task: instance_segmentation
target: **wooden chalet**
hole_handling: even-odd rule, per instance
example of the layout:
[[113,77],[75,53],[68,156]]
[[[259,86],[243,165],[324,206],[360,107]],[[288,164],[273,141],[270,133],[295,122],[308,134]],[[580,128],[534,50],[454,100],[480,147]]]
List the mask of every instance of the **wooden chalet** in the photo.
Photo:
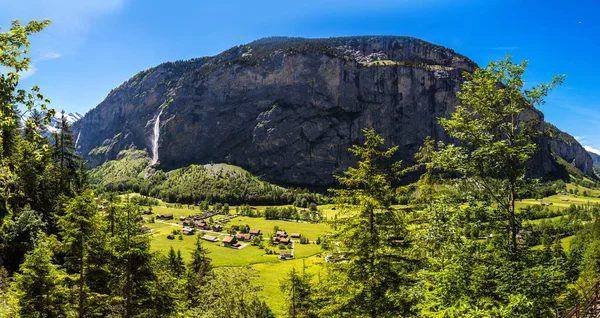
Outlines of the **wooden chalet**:
[[201,238],[208,241],[212,242],[216,242],[219,241],[219,238],[215,236],[207,235],[203,235]]
[[194,225],[195,227],[204,229],[204,228],[206,225],[207,224],[201,221],[194,221]]
[[241,233],[236,235],[237,240],[242,241],[249,241],[253,238],[252,237],[249,233],[247,234],[243,234]]
[[291,252],[280,252],[279,258],[282,260],[290,260],[295,258]]
[[286,232],[284,231],[277,231],[276,234],[277,237],[286,237],[288,236]]
[[261,234],[261,230],[257,229],[251,229],[249,232],[250,235],[253,236],[257,236]]
[[290,241],[290,239],[285,237],[280,237],[276,239],[276,241],[277,239],[279,243],[284,244],[288,244]]
[[227,237],[223,238],[223,246],[228,247],[232,247],[236,246],[237,242],[237,241],[236,237],[230,236],[225,236]]

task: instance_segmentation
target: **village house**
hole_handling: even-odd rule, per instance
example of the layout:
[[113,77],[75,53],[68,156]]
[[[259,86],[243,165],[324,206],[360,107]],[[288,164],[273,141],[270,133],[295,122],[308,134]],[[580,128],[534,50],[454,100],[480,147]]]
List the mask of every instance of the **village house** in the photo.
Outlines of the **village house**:
[[233,227],[231,228],[237,231],[239,231],[240,227],[238,225],[234,225],[230,227]]
[[143,210],[142,213],[146,215],[154,214],[152,212],[152,211],[147,210]]
[[242,241],[250,241],[252,238],[253,237],[249,234],[241,234],[241,233],[236,235],[237,240]]
[[217,232],[221,232],[223,229],[224,228],[220,225],[216,225],[212,227],[212,231]]
[[280,237],[275,239],[278,240],[279,243],[284,244],[288,244],[290,241],[290,239],[285,237]]
[[182,229],[182,233],[185,235],[193,235],[194,233],[194,229],[190,227],[185,227]]
[[288,236],[286,232],[284,231],[277,231],[276,234],[277,237],[286,237]]
[[157,214],[156,218],[163,220],[172,220],[174,218],[173,214]]
[[201,238],[208,241],[212,242],[216,242],[219,241],[219,238],[215,236],[205,235],[204,234]]
[[259,236],[261,233],[262,232],[258,229],[250,229],[249,234],[252,236]]
[[291,238],[300,238],[301,236],[301,234],[299,233],[291,233]]
[[235,247],[235,246],[239,244],[237,244],[237,240],[235,237],[231,236],[225,236],[227,237],[223,238],[223,246],[228,247]]
[[151,229],[146,226],[141,226],[140,228],[140,232],[146,234],[150,233],[151,231]]
[[190,220],[184,220],[183,222],[183,226],[187,226],[189,227],[193,225],[193,222]]
[[186,217],[185,216],[181,216],[179,217],[180,221],[185,221],[186,219]]
[[198,228],[203,228],[207,225],[203,222],[199,221],[194,221],[194,226]]
[[290,260],[295,258],[291,252],[280,252],[279,258],[282,260]]

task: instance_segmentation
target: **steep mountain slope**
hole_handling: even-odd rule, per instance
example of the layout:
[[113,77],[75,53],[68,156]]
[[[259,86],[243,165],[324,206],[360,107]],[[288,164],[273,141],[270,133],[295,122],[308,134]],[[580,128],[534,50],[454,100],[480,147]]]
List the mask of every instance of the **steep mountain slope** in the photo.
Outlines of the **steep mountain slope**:
[[600,174],[600,154],[597,153],[592,151],[588,151],[588,152],[592,159],[594,167],[595,167],[597,172]]
[[[115,158],[121,150],[130,148],[147,149],[149,154],[156,147],[159,169],[173,169],[195,163],[224,162],[240,166],[268,181],[303,186],[325,186],[335,183],[332,174],[339,173],[356,160],[346,151],[351,144],[359,142],[362,128],[373,127],[385,138],[387,145],[400,145],[398,158],[410,162],[426,136],[448,140],[436,118],[450,115],[458,101],[455,94],[462,80],[461,73],[473,71],[477,66],[473,62],[449,49],[409,37],[365,37],[325,39],[269,38],[232,48],[214,57],[167,63],[139,73],[110,93],[105,100],[74,125],[77,134],[81,132],[79,143],[83,153],[93,166]],[[576,141],[553,137],[540,139],[540,152],[532,162],[531,172],[538,177],[554,173],[561,167],[553,160],[552,152],[592,176],[591,158]],[[543,116],[533,111],[529,116]],[[555,130],[557,137],[563,133]]]

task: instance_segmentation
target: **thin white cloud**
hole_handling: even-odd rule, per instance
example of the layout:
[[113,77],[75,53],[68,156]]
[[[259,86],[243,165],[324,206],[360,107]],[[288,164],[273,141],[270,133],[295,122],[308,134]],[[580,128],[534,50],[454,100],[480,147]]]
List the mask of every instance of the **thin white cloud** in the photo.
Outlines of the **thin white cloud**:
[[21,72],[20,73],[20,79],[25,79],[34,75],[37,71],[37,69],[35,65],[34,64],[30,64],[28,70]]
[[62,54],[58,52],[52,51],[47,51],[49,52],[45,52],[39,55],[39,60],[50,60],[57,59],[63,56],[62,55]]
[[594,153],[598,155],[600,155],[600,150],[597,149],[593,147],[586,145],[584,146],[583,146],[586,151]]

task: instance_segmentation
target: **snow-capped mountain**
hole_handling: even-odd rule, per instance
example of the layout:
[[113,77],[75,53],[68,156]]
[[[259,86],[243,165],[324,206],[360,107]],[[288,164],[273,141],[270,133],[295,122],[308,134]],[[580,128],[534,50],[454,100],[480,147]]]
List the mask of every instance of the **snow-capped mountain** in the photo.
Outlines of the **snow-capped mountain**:
[[[48,131],[48,135],[58,131],[60,127],[62,120],[61,113],[57,113],[52,117],[51,118],[50,125],[46,127]],[[77,112],[73,112],[71,113],[65,114],[65,118],[67,122],[71,125],[78,120],[83,119],[83,115]]]

